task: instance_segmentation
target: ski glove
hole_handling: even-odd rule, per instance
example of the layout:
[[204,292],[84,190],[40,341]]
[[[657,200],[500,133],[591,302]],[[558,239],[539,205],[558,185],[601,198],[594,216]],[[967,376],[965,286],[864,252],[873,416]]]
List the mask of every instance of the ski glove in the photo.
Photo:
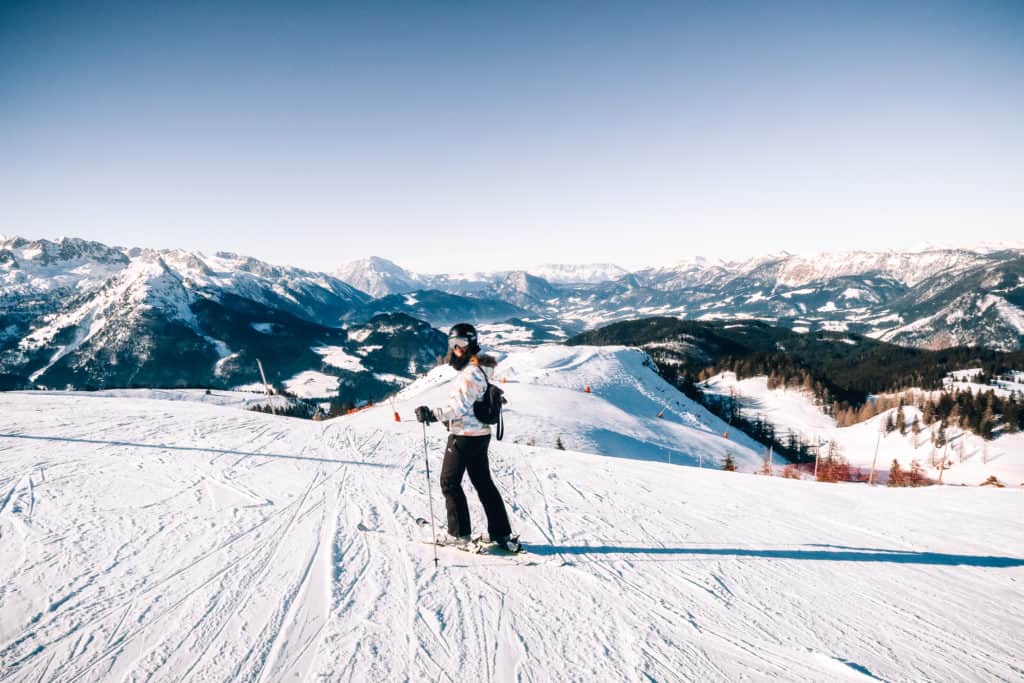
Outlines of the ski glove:
[[422,423],[429,424],[437,421],[432,409],[427,406],[421,406],[416,408],[415,412],[417,420]]

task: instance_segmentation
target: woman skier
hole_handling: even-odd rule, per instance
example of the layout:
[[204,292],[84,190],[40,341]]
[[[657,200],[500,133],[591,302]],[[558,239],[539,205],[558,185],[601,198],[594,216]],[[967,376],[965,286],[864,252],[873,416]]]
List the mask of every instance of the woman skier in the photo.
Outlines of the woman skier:
[[491,436],[490,426],[479,421],[474,414],[473,404],[482,398],[492,377],[496,359],[480,353],[476,329],[468,323],[459,323],[449,330],[446,362],[459,372],[447,404],[437,408],[421,406],[416,409],[417,420],[425,424],[440,421],[446,424],[450,432],[441,470],[440,483],[446,501],[448,541],[461,547],[472,543],[470,516],[466,497],[461,485],[464,473],[468,473],[486,514],[489,539],[505,550],[517,553],[520,549],[517,536],[512,535],[508,516],[500,493],[492,480],[489,466],[488,449]]

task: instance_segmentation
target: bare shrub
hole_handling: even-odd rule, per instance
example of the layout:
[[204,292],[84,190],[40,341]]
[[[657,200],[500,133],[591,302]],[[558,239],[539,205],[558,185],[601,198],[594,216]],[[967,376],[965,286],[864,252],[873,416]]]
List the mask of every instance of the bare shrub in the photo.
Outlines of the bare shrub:
[[896,459],[893,459],[892,464],[890,468],[887,486],[892,487],[902,487],[907,485],[908,473],[903,470]]

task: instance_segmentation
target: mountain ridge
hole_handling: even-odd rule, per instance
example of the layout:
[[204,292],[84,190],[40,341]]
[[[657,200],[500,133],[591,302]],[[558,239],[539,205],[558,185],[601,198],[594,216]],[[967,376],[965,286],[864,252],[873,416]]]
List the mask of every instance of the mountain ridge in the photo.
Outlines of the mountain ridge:
[[405,272],[406,288],[418,285],[463,296],[507,300],[537,315],[592,328],[620,320],[653,315],[674,315],[689,319],[758,319],[799,331],[830,330],[863,334],[900,344],[928,348],[973,344],[1007,351],[1024,347],[1024,249],[989,244],[975,249],[924,247],[914,251],[881,251],[855,250],[805,256],[783,252],[735,261],[691,256],[672,265],[635,270],[610,280],[566,284],[546,280],[528,270],[461,275],[415,276]]
[[[224,327],[225,321],[241,319],[244,325],[271,325],[294,342],[305,337],[312,348],[340,348],[337,331],[366,324],[382,313],[411,316],[405,330],[415,336],[414,318],[440,328],[465,320],[496,326],[504,340],[516,337],[518,344],[542,343],[619,321],[666,315],[689,320],[760,321],[799,333],[830,332],[854,334],[921,349],[971,345],[1006,351],[1024,349],[1024,251],[1005,249],[845,252],[815,259],[780,252],[736,263],[691,256],[672,266],[628,272],[582,266],[560,268],[568,279],[587,279],[580,274],[603,272],[616,279],[568,284],[552,282],[525,269],[480,273],[421,276],[379,257],[365,261],[360,274],[369,290],[417,289],[375,297],[335,275],[274,264],[223,250],[211,255],[184,250],[113,247],[73,237],[52,241],[10,237],[0,240],[0,370],[5,386],[84,384],[142,381],[128,369],[158,358],[179,368],[145,376],[172,384],[211,382],[233,377],[247,383],[255,381],[249,369],[236,368],[233,358],[246,358],[241,344],[256,344],[257,338]],[[288,360],[268,348],[270,364],[293,368],[296,357],[310,363],[301,371],[325,374],[319,358],[292,346]],[[345,380],[327,367],[327,385]],[[207,368],[199,374],[184,363]]]

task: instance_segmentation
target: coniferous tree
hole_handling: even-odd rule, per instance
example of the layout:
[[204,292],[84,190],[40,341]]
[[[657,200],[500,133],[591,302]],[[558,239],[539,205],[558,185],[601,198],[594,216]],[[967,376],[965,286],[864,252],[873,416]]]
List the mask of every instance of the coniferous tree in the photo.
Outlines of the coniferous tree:
[[1020,420],[1021,416],[1019,407],[1017,403],[1015,394],[1011,394],[1005,405],[1003,412],[1003,417],[1005,424],[1006,433],[1017,433],[1021,429]]
[[796,434],[790,429],[787,435],[786,449],[788,453],[798,453],[800,448],[799,440]]
[[925,400],[922,411],[922,418],[925,425],[930,425],[935,419],[935,406],[931,400]]
[[978,433],[984,440],[990,440],[993,438],[994,416],[995,411],[994,406],[995,401],[994,392],[990,391],[988,394],[985,407],[979,419]]
[[946,425],[945,420],[941,420],[934,434],[933,443],[936,448],[943,448],[947,442],[945,431]]

